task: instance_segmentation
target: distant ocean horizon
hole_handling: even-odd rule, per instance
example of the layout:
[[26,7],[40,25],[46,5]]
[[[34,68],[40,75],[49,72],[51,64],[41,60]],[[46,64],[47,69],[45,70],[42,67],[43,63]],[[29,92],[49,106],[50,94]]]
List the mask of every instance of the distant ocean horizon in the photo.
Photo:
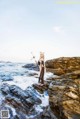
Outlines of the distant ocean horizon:
[[0,60],[0,63],[4,62],[7,63],[35,63],[35,62],[30,60],[22,61],[18,61],[14,60],[16,61],[11,60],[13,61],[9,60]]

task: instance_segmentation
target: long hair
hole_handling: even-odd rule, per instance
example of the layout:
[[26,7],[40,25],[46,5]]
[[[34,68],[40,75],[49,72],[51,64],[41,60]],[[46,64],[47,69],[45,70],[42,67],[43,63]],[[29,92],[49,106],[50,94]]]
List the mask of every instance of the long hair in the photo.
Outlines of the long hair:
[[40,52],[40,60],[43,60],[44,62],[44,52]]

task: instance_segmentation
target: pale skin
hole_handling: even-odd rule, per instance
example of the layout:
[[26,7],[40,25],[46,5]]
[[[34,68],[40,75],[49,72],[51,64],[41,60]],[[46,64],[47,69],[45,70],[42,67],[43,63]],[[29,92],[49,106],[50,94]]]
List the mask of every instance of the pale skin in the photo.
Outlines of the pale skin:
[[[40,61],[44,61],[44,54],[40,52],[40,57],[39,61],[42,62]],[[40,68],[40,74],[41,72],[42,67],[44,67],[43,64],[40,63],[39,70]],[[38,64],[38,63],[35,59],[36,64]],[[33,57],[34,57],[34,56],[33,55]]]
[[[42,83],[43,82],[44,82],[44,70],[42,74],[42,69],[44,68],[45,70],[45,66],[44,63],[41,63],[43,61],[44,62],[44,53],[40,52],[40,56],[39,60],[40,64],[39,67],[40,71],[40,75],[39,75]],[[38,64],[38,63],[35,59],[36,64]],[[35,56],[32,57],[35,58]],[[41,78],[42,76],[43,78]]]

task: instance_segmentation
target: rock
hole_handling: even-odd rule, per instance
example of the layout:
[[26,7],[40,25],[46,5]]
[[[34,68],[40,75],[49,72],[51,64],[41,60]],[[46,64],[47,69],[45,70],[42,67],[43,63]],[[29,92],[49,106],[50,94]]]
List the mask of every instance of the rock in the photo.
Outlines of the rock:
[[13,77],[9,75],[0,75],[0,79],[3,81],[12,81],[13,79]]
[[75,94],[73,92],[70,92],[66,93],[66,95],[73,99],[79,99],[79,97]]
[[41,119],[58,119],[51,111],[50,107],[48,107],[45,111],[41,117]]
[[[58,79],[56,80],[56,79],[54,80],[50,83],[48,93],[49,91],[49,101],[50,107],[53,112],[53,114],[55,114],[56,115],[58,119],[79,119],[80,115],[80,92],[79,87],[80,89],[79,85],[80,87],[80,80],[64,79]],[[77,118],[74,118],[75,117]]]
[[12,111],[11,108],[3,104],[1,105],[0,106],[0,119],[2,119],[1,116],[1,110],[9,111],[9,118],[7,119],[12,119],[14,116]]
[[22,67],[24,68],[28,68],[26,69],[32,70],[39,71],[39,68],[37,64],[31,63],[32,64],[27,64]]
[[38,74],[34,72],[30,72],[29,71],[28,76],[33,76],[38,77]]
[[27,113],[28,113],[33,106],[32,102],[30,102],[30,101],[26,99],[25,101],[21,100],[10,95],[9,95],[5,97],[5,102],[10,105],[11,105],[17,110],[21,111],[26,114]]
[[41,104],[42,101],[39,99],[39,95],[40,96],[36,90],[32,87],[28,87],[25,91],[26,94],[28,94],[34,104]]
[[2,93],[5,97],[5,104],[7,104],[13,107],[18,113],[21,112],[24,114],[27,114],[31,112],[31,110],[34,110],[33,112],[35,112],[35,107],[37,105],[41,104],[42,100],[41,102],[41,98],[40,100],[38,94],[34,88],[30,87],[29,87],[25,90],[23,90],[17,86],[13,85],[11,85],[11,86],[7,84],[3,84],[1,87],[1,91]]
[[[80,57],[61,57],[62,58],[52,59],[52,60],[48,60],[48,61],[46,61],[45,65],[46,65],[47,71],[53,72],[55,75],[63,75],[63,74],[70,73],[74,71],[78,71],[79,70],[79,72],[80,72]],[[79,75],[80,78],[80,75]],[[80,73],[79,73],[80,74]],[[76,78],[76,77],[75,78]]]
[[50,84],[48,89],[49,95],[49,99],[50,109],[52,110],[53,114],[55,114],[56,115],[58,119],[79,119],[80,117],[80,57],[63,57],[59,58],[51,60],[46,61],[46,63],[47,71],[52,72],[56,75],[55,76],[49,79],[48,77],[47,81],[50,81]]
[[47,72],[51,72],[55,74],[53,75],[58,75],[61,76],[59,75],[65,74],[64,70],[60,69],[61,68],[55,69],[51,68],[47,68],[46,70]]
[[9,86],[6,82],[5,84],[1,85],[0,89],[4,95],[8,95],[10,93]]
[[45,82],[44,85],[39,83],[40,84],[33,84],[34,89],[35,89],[40,93],[44,93],[44,91],[48,90],[49,83]]
[[30,96],[26,94],[25,93],[22,89],[17,86],[13,85],[11,86],[6,83],[4,83],[1,87],[1,89],[2,93],[7,95],[10,94],[13,96],[20,98],[28,98]]

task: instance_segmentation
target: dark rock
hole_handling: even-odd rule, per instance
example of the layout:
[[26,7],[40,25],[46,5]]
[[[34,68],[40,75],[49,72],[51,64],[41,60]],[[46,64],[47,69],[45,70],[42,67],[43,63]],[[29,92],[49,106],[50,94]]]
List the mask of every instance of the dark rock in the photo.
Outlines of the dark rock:
[[44,85],[42,84],[33,84],[33,87],[40,93],[44,93],[44,91],[48,90],[49,83],[47,82],[46,81]]
[[5,102],[10,105],[12,105],[15,109],[23,112],[24,113],[28,113],[30,109],[30,107],[31,109],[33,105],[34,104],[30,103],[30,101],[21,102],[23,101],[18,98],[16,98],[10,95],[9,95],[5,97]]
[[36,73],[28,73],[29,76],[38,76],[38,74]]
[[8,114],[9,118],[7,119],[13,119],[14,115],[13,112],[9,106],[5,105],[5,103],[1,105],[0,106],[0,119],[2,119],[1,116],[1,110],[8,111],[9,112],[9,116]]
[[3,81],[12,81],[14,79],[9,75],[5,76],[7,75],[0,75],[0,79]]
[[47,107],[46,109],[43,114],[42,113],[41,119],[58,119],[52,112],[49,106],[48,105],[48,109]]
[[1,90],[4,95],[8,95],[10,92],[9,85],[6,83],[3,84],[3,86],[2,84],[0,88]]
[[21,99],[28,98],[30,96],[28,94],[24,94],[26,93],[20,88],[17,86],[13,85],[9,87],[11,95],[12,95]]
[[34,104],[40,104],[41,102],[41,100],[39,98],[40,96],[36,90],[32,87],[28,87],[25,91],[26,94],[28,94]]
[[22,114],[26,114],[30,113],[31,110],[35,110],[35,108],[33,108],[37,105],[41,104],[41,100],[39,98],[38,94],[35,90],[34,88],[30,87],[25,90],[23,90],[17,86],[13,85],[11,86],[7,84],[3,84],[1,87],[1,92],[2,90],[3,95],[5,95],[5,103],[11,106],[17,111],[19,112],[17,113],[22,112],[24,113]]
[[26,69],[32,70],[39,71],[39,68],[37,64],[31,63],[32,64],[27,64],[22,67],[24,68],[28,68]]

